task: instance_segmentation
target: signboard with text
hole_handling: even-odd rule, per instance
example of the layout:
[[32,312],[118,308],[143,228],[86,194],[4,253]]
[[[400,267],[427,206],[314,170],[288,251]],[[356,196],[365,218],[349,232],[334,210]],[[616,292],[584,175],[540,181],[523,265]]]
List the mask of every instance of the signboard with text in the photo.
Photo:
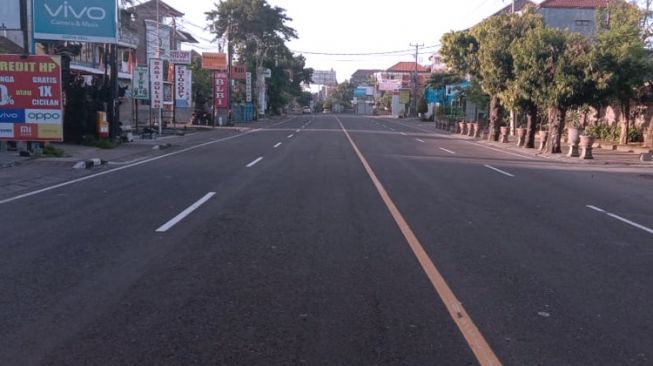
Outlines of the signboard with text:
[[228,83],[228,77],[227,73],[223,72],[214,72],[214,109],[223,108],[228,108],[229,106],[228,100],[229,96]]
[[238,65],[233,65],[231,69],[231,79],[234,80],[245,80],[246,78],[246,66],[241,64],[236,64]]
[[169,53],[169,62],[172,64],[186,65],[190,65],[191,63],[191,51],[174,50],[170,50]]
[[247,103],[251,103],[252,101],[252,73],[250,72],[246,72],[246,101]]
[[192,106],[192,72],[187,66],[181,65],[176,65],[175,68],[175,103],[176,107],[184,108],[188,108]]
[[25,141],[63,141],[63,114],[61,72],[61,62],[59,56],[29,56],[25,58],[19,55],[0,54],[0,139],[4,140]]
[[32,0],[32,17],[34,38],[38,40],[57,40],[83,42],[112,43],[117,42],[117,11],[118,7],[117,0]]
[[227,57],[225,53],[202,52],[202,69],[226,71],[228,68]]
[[139,66],[134,69],[132,84],[132,95],[134,99],[145,100],[149,100],[149,82],[148,67]]
[[153,58],[149,60],[150,93],[151,108],[156,109],[162,108],[163,102],[163,90],[164,86],[163,75],[163,67],[164,69],[163,60]]

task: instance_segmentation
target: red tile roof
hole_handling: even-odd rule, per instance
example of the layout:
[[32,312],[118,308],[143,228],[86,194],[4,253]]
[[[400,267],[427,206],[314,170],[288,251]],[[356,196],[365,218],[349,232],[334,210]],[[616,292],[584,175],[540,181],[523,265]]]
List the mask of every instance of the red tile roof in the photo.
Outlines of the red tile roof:
[[546,0],[539,4],[539,8],[592,8],[590,9],[607,7],[608,0]]
[[[388,69],[387,68],[387,72],[415,72],[415,68],[416,64],[415,62],[399,62],[393,66]],[[429,72],[430,74],[430,68],[428,67],[417,64],[417,71],[420,72]]]

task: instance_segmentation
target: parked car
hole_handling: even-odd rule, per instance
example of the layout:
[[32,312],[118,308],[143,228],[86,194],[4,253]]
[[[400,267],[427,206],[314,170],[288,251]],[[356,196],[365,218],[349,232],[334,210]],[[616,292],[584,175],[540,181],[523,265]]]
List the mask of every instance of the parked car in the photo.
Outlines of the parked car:
[[309,107],[304,107],[302,111],[303,114],[311,114],[312,112],[311,108]]

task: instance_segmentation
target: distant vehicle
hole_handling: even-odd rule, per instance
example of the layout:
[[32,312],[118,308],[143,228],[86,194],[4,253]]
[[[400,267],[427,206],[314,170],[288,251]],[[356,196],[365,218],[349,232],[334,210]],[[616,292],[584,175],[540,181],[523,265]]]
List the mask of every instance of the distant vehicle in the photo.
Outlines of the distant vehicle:
[[312,112],[310,107],[304,107],[302,111],[303,114],[311,114]]

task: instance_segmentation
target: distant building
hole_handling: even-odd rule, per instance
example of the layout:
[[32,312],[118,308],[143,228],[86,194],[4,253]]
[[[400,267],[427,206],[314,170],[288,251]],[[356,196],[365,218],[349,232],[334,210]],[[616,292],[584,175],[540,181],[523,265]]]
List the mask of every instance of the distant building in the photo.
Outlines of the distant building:
[[332,86],[337,85],[336,72],[332,69],[330,70],[314,70],[312,76],[313,84],[319,85]]
[[609,0],[544,0],[538,7],[538,12],[543,16],[546,27],[561,29],[579,33],[588,38],[594,38],[596,31],[596,14],[598,9],[607,7]]
[[447,71],[448,67],[442,60],[441,56],[439,52],[435,52],[428,58],[431,62],[431,73],[443,73]]
[[375,73],[382,71],[383,70],[375,69],[359,69],[354,72],[351,76],[350,81],[353,85],[358,85],[369,82],[370,78],[373,78]]

